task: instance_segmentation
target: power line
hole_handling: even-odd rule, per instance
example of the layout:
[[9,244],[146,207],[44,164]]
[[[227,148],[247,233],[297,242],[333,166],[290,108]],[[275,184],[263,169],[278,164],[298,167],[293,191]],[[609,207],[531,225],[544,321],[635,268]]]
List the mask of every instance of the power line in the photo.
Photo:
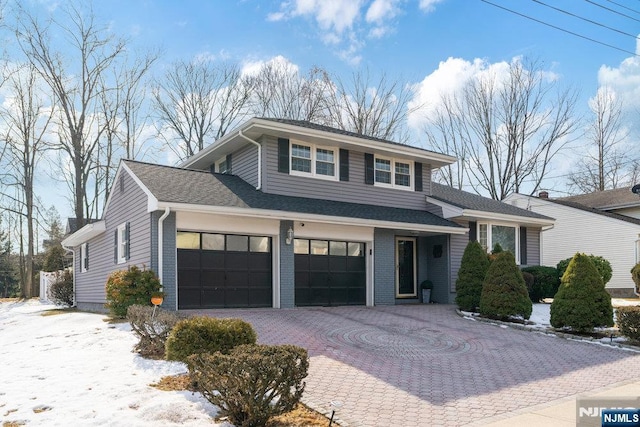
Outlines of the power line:
[[620,7],[624,9],[626,9],[633,12],[637,14],[640,14],[640,11],[638,11],[636,10],[623,5],[612,0],[607,0],[607,1]]
[[[521,13],[513,10],[491,2],[487,0],[480,0],[483,2],[493,6],[525,18],[539,23],[561,31],[584,39],[619,51],[635,56],[640,56],[637,53],[611,45],[606,43],[565,29],[543,21]],[[584,0],[590,2],[590,0]]]
[[640,20],[623,13],[607,7],[597,3],[591,0],[584,0],[587,2],[603,9],[607,10],[611,12],[638,22],[640,22]]
[[610,30],[624,35],[629,36],[635,39],[639,39],[637,36],[617,29],[592,20],[587,18],[582,17],[573,13],[556,7],[545,3],[539,0],[532,0],[534,2],[552,9],[568,15],[596,25]]

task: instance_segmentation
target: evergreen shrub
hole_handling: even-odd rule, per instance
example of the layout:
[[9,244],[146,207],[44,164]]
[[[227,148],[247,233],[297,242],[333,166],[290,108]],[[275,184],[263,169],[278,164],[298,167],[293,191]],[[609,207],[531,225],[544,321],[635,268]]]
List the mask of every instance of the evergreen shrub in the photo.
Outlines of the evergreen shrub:
[[194,354],[219,352],[227,354],[236,346],[244,344],[255,344],[257,339],[256,333],[250,324],[240,319],[228,318],[220,319],[201,316],[181,320],[173,328],[166,341],[166,359],[186,362],[188,357]]
[[550,309],[550,322],[553,327],[558,328],[568,327],[576,331],[584,332],[589,331],[596,327],[608,327],[613,326],[613,311],[610,295],[606,292],[601,274],[596,268],[590,257],[584,254],[577,253],[571,260],[561,280],[561,284]]
[[[599,273],[602,279],[605,286],[610,280],[612,276],[612,268],[610,262],[601,256],[592,255],[592,254],[587,256],[591,261],[594,265],[596,269]],[[561,280],[570,262],[573,258],[572,257],[560,261],[557,265],[558,275],[559,279]]]
[[292,410],[300,400],[305,387],[303,380],[307,375],[309,363],[307,351],[303,348],[291,345],[282,345],[276,346],[251,344],[238,346],[226,354],[220,352],[195,354],[187,359],[190,376],[195,387],[210,402],[220,408],[219,416],[227,416],[231,423],[239,427],[252,427],[265,426],[270,418]]
[[73,291],[73,273],[69,270],[64,270],[64,271],[56,274],[54,282],[49,285],[48,294],[49,299],[57,305],[68,306],[73,306],[74,289]]
[[616,309],[616,317],[619,330],[622,335],[634,340],[640,340],[640,306],[624,306]]
[[530,298],[535,304],[544,298],[553,298],[559,287],[560,281],[557,268],[544,266],[531,266],[520,269],[524,273],[522,274],[528,273],[533,276],[533,282],[531,286],[527,283]]
[[468,311],[475,311],[479,305],[483,282],[489,266],[489,261],[486,253],[480,244],[476,241],[470,241],[466,247],[462,257],[461,264],[456,282],[456,296],[455,301],[461,310]]
[[532,305],[522,274],[516,264],[514,256],[509,252],[499,252],[490,266],[488,270],[484,282],[480,302],[480,314],[491,318],[506,319],[513,316],[520,316],[527,320],[530,317],[532,309]]
[[151,305],[151,297],[152,293],[160,291],[161,286],[160,282],[156,274],[152,270],[142,269],[134,265],[125,270],[115,271],[109,277],[106,284],[106,294],[107,304],[105,305],[113,316],[123,318],[126,316],[128,307],[135,304],[142,305]]

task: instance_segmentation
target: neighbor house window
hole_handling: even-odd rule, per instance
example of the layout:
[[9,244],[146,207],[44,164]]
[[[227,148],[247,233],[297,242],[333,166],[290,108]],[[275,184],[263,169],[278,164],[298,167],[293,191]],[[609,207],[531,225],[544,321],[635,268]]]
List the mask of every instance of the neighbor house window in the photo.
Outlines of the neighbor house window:
[[317,146],[309,144],[291,143],[290,158],[290,171],[291,175],[310,176],[328,179],[337,179],[336,167],[337,161],[337,150],[330,148]]
[[496,244],[499,244],[503,251],[508,251],[512,253],[517,260],[519,260],[518,245],[518,228],[515,226],[499,224],[485,223],[478,223],[478,241],[487,252],[492,252]]
[[220,173],[227,173],[228,171],[228,164],[226,158],[224,158],[217,163],[217,172]]
[[88,271],[89,266],[88,249],[88,245],[89,244],[85,243],[81,245],[80,255],[81,259],[81,271],[84,272]]
[[129,228],[128,223],[124,223],[117,227],[116,233],[117,239],[116,243],[117,259],[118,264],[126,262],[129,256]]
[[413,171],[412,164],[408,162],[391,159],[376,157],[374,162],[375,178],[375,185],[412,189],[412,175]]

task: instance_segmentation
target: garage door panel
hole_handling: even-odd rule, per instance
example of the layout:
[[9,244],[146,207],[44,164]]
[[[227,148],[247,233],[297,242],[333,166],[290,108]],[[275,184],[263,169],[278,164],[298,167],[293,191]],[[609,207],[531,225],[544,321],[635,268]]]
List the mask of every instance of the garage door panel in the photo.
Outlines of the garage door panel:
[[348,289],[340,287],[333,287],[330,289],[331,295],[331,305],[347,305],[349,301],[348,300]]
[[202,270],[202,274],[201,283],[202,286],[207,288],[216,287],[224,287],[225,279],[225,272],[218,270]]
[[249,305],[253,307],[272,307],[272,296],[271,289],[259,289],[253,288],[249,290]]
[[331,272],[330,288],[346,288],[350,286],[350,281],[353,274],[346,273],[340,272]]
[[178,249],[177,254],[179,268],[200,268],[200,251],[198,250],[182,249]]
[[365,272],[366,268],[366,264],[365,259],[364,257],[347,257],[347,270],[353,272],[355,271],[360,272]]
[[309,273],[306,271],[300,272],[296,271],[295,274],[295,286],[296,292],[298,288],[307,288],[310,286],[309,277]]
[[313,272],[310,276],[310,287],[315,288],[323,288],[329,286],[329,280],[330,274],[325,271],[320,272]]
[[245,287],[243,288],[227,288],[225,292],[225,305],[229,307],[245,307],[248,305],[249,297],[249,289]]
[[224,269],[225,265],[225,256],[224,252],[218,251],[214,251],[202,250],[202,268],[219,269]]
[[309,255],[309,271],[327,271],[329,267],[329,257],[325,255]]
[[347,257],[345,256],[340,257],[334,256],[329,256],[329,270],[332,272],[342,272],[347,271]]
[[249,282],[249,272],[245,270],[241,271],[237,271],[227,270],[226,273],[226,279],[225,283],[227,288],[242,287],[247,287]]
[[362,287],[358,288],[348,288],[348,297],[349,305],[364,305],[366,302],[366,289]]
[[249,279],[248,283],[249,287],[254,288],[267,288],[270,292],[271,288],[271,282],[272,277],[270,272],[249,272]]
[[202,289],[202,306],[208,308],[223,308],[225,305],[225,293],[224,289],[218,288],[213,288],[209,289]]
[[271,271],[272,267],[271,254],[267,253],[253,253],[249,255],[249,261],[251,268],[254,272],[256,270]]
[[295,267],[296,271],[308,271],[310,268],[309,259],[309,255],[304,254],[302,255],[295,254],[294,259]]
[[329,296],[329,288],[309,288],[309,305],[313,305],[324,306],[329,305],[330,301]]
[[189,287],[199,286],[201,278],[200,270],[182,269],[178,269],[178,277],[179,283],[184,284],[184,286]]
[[197,308],[201,306],[200,293],[200,289],[198,288],[180,287],[179,290],[178,295],[181,307],[186,308]]

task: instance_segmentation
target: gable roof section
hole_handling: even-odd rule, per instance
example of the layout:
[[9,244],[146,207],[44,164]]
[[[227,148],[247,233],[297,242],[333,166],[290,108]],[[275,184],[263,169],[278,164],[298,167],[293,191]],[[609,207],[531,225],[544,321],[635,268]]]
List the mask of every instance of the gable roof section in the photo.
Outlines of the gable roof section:
[[640,225],[640,219],[602,210],[584,205],[576,202],[563,199],[539,199],[546,201],[569,207],[583,211],[618,220],[637,225]]
[[466,229],[457,224],[425,211],[306,198],[264,193],[256,189],[237,176],[158,165],[127,160],[123,162],[157,200],[160,207],[175,205],[194,205],[282,212],[349,218],[395,223],[402,223],[447,228],[451,232],[465,233]]
[[603,210],[607,210],[627,207],[640,206],[640,195],[635,194],[631,191],[631,187],[625,187],[616,189],[600,191],[587,194],[558,198],[552,200],[557,200],[578,203],[584,206]]
[[434,199],[460,209],[465,216],[475,215],[480,217],[485,216],[489,218],[493,216],[498,216],[515,217],[529,219],[535,222],[551,223],[554,221],[552,218],[499,201],[453,188],[452,187],[433,182],[431,183],[432,195],[427,199]]
[[238,149],[248,143],[247,138],[258,139],[264,135],[294,139],[309,143],[332,144],[345,148],[356,147],[390,156],[398,155],[403,157],[430,164],[434,167],[439,167],[456,162],[455,157],[414,146],[346,131],[306,121],[271,118],[252,118],[228,133],[204,149],[179,164],[182,168],[205,169],[215,160]]

